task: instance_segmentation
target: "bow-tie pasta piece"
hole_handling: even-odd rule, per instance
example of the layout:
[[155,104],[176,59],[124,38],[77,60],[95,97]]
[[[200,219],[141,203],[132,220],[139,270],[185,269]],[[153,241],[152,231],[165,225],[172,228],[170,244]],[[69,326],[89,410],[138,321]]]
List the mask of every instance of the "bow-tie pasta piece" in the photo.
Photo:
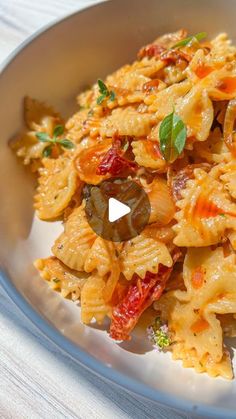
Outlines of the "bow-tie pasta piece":
[[160,241],[150,238],[142,234],[126,243],[121,254],[121,269],[125,276],[127,280],[131,280],[135,272],[142,280],[145,276],[146,272],[157,273],[160,265],[161,264],[167,267],[171,267],[173,263],[171,255],[166,245]]
[[187,182],[186,188],[182,190],[182,195],[183,199],[175,203],[179,209],[175,216],[177,223],[173,228],[176,234],[174,242],[177,246],[197,247],[213,245],[222,242],[227,236],[229,230],[236,230],[236,204],[232,202],[228,193],[224,189],[223,184],[201,169],[195,169],[194,174],[195,178]]
[[161,172],[166,171],[167,167],[167,165],[160,151],[159,142],[146,139],[145,140],[141,140],[133,141],[132,144],[132,149],[135,157],[135,161],[141,166],[148,168],[157,170]]
[[111,137],[117,133],[122,136],[126,136],[141,137],[147,136],[150,132],[153,125],[155,125],[156,119],[155,115],[147,113],[142,113],[135,109],[131,107],[124,108],[120,108],[113,110],[111,115],[106,118],[102,123],[100,133],[102,137]]
[[97,271],[99,276],[102,277],[107,276],[106,286],[105,287],[103,293],[105,301],[109,301],[111,298],[116,285],[120,275],[120,271],[119,260],[117,251],[116,246],[113,242],[106,241],[99,236],[95,241],[88,254],[85,262],[84,269],[87,272]]
[[222,246],[213,251],[210,247],[198,249],[189,249],[184,262],[184,269],[183,273],[184,281],[187,291],[171,291],[163,296],[159,302],[155,303],[155,307],[161,314],[164,320],[168,322],[168,325],[173,335],[173,343],[172,349],[174,359],[183,359],[185,366],[195,368],[199,371],[206,371],[212,376],[221,375],[227,378],[232,378],[232,371],[230,358],[223,344],[223,336],[221,324],[217,317],[219,315],[236,312],[236,258],[234,254],[225,257]]
[[202,159],[204,161],[215,164],[216,163],[226,162],[226,163],[232,159],[232,156],[229,150],[224,141],[223,136],[220,129],[217,128],[213,130],[215,131],[211,131],[207,140],[202,142],[195,142],[193,149],[194,157]]
[[71,140],[75,143],[79,143],[89,132],[88,125],[87,127],[88,113],[89,112],[88,108],[83,109],[83,108],[80,110],[69,119],[66,124],[67,134],[67,138]]
[[[109,87],[115,92],[118,106],[122,106],[134,103],[137,104],[143,102],[146,95],[144,87],[151,81],[151,78],[144,75],[137,71],[139,69],[133,69],[131,65],[126,71],[116,77],[110,76],[107,80]],[[115,107],[115,103],[111,101],[109,103],[109,108]]]
[[96,238],[95,234],[89,225],[86,218],[84,210],[84,203],[78,208],[74,209],[74,210],[68,218],[65,224],[64,231],[55,242],[52,251],[53,253],[59,260],[72,269],[80,271],[83,271],[85,262],[91,248]]
[[162,119],[170,113],[172,112],[177,100],[185,95],[191,90],[192,84],[188,79],[182,82],[168,87],[160,92],[147,96],[144,101],[149,107],[149,112],[156,112],[157,119]]
[[235,46],[232,45],[232,41],[229,39],[227,34],[226,33],[222,33],[217,36],[211,41],[212,47],[210,56],[211,55],[213,62],[218,62],[223,63],[221,62],[227,63],[233,60],[235,60],[236,56],[236,50]]
[[51,288],[59,292],[65,298],[71,298],[74,302],[80,298],[82,288],[87,280],[88,276],[85,272],[80,272],[72,270],[65,265],[55,257],[51,257],[44,259],[37,259],[34,263],[34,265],[39,272],[42,278],[49,282]]
[[234,160],[229,163],[221,166],[220,170],[222,174],[220,177],[220,179],[224,184],[226,188],[232,197],[232,198],[236,199],[236,160]]
[[107,303],[105,301],[103,293],[106,285],[105,279],[101,277],[96,273],[93,273],[87,280],[85,284],[82,289],[81,296],[81,319],[83,323],[88,324],[94,319],[96,320],[98,324],[102,324],[106,316],[111,317],[111,306]]
[[36,136],[36,132],[44,132],[51,136],[53,135],[53,131],[56,125],[62,124],[63,121],[59,114],[55,112],[52,108],[43,103],[29,97],[26,97],[24,101],[24,117],[25,121],[26,129],[22,131],[19,135],[11,140],[10,144],[12,149],[16,151],[17,156],[23,159],[24,164],[27,165],[31,163],[35,160],[41,160],[43,156],[43,150],[47,147],[48,143],[44,142],[39,142]]
[[81,182],[78,179],[76,170],[71,159],[64,157],[60,157],[57,159],[44,158],[42,162],[43,166],[39,170],[39,175],[37,193],[35,196],[35,204],[34,206],[37,212],[38,217],[43,220],[50,220],[60,216],[67,207],[76,191],[79,187]]
[[213,120],[214,112],[212,103],[208,96],[207,90],[201,90],[196,86],[183,98],[178,99],[176,106],[176,112],[181,118],[187,127],[187,132],[188,136],[199,141],[205,141],[209,135]]

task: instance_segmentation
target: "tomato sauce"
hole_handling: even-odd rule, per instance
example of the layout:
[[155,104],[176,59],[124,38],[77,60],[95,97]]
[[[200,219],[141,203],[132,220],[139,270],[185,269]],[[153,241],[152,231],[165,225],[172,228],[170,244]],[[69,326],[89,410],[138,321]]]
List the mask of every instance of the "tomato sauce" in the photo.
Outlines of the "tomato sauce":
[[80,179],[90,184],[97,184],[101,182],[101,181],[109,176],[105,177],[97,174],[97,168],[106,154],[108,150],[112,144],[111,140],[107,140],[105,141],[85,149],[81,151],[75,160],[75,166],[78,172]]
[[145,150],[149,156],[150,156],[154,159],[163,159],[163,157],[160,151],[159,143],[157,141],[145,140],[143,142],[145,149]]
[[193,271],[191,280],[193,288],[198,289],[202,287],[204,283],[204,272],[201,266],[199,266]]
[[200,195],[196,203],[194,210],[193,217],[196,216],[200,218],[206,218],[215,217],[225,212],[217,206],[212,202],[205,197]]
[[206,77],[208,75],[214,70],[212,66],[209,66],[205,64],[201,64],[196,68],[195,73],[197,76],[197,77],[201,79]]
[[232,94],[232,93],[236,92],[236,77],[226,77],[222,79],[217,86],[218,89],[224,93],[228,94]]
[[202,318],[198,320],[191,326],[191,331],[194,333],[200,333],[208,329],[209,328],[209,324],[208,321]]
[[158,87],[160,83],[160,80],[159,79],[155,79],[153,80],[152,80],[148,82],[144,83],[143,87],[142,88],[143,92],[148,93],[152,92],[153,91],[157,90]]

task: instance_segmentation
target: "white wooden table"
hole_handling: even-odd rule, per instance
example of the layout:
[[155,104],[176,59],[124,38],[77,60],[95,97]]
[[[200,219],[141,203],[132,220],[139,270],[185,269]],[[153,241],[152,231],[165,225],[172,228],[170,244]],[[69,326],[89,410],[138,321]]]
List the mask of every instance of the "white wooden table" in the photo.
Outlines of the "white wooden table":
[[[150,418],[187,419],[187,415],[175,412],[169,409],[163,408],[133,396],[111,384],[106,383],[71,360],[60,352],[54,345],[47,341],[33,325],[26,319],[0,288],[0,418],[8,419],[67,418],[80,418],[84,419],[103,418],[134,418],[139,419]],[[53,20],[92,3],[98,3],[98,0],[0,0],[0,62],[19,44],[35,31]]]

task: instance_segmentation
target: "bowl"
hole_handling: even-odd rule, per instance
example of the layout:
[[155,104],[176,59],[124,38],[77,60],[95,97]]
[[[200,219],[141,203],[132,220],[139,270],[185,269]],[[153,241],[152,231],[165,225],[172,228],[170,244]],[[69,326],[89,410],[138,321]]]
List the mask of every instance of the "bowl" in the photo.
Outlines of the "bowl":
[[47,284],[39,278],[32,265],[33,259],[48,256],[54,238],[62,228],[61,223],[46,223],[35,219],[32,207],[32,202],[35,185],[31,177],[17,160],[8,147],[8,141],[22,126],[22,99],[27,95],[49,103],[57,109],[66,117],[75,110],[75,96],[84,87],[103,77],[123,64],[134,60],[137,49],[159,35],[185,26],[191,34],[206,30],[211,37],[222,31],[227,31],[233,39],[236,34],[235,16],[236,6],[235,0],[195,0],[121,0],[102,3],[74,14],[40,31],[17,49],[2,67],[0,78],[0,115],[1,137],[0,166],[0,232],[1,242],[0,257],[2,270],[1,283],[11,298],[20,308],[42,331],[46,335],[71,357],[96,373],[132,392],[157,402],[180,409],[214,417],[235,418],[236,382],[210,378],[205,374],[198,375],[191,369],[184,369],[180,362],[172,361],[169,354],[159,354],[151,350],[142,333],[137,332],[131,342],[120,344],[114,342],[108,337],[105,328],[83,326],[80,322],[79,309],[73,302],[64,300],[49,288]]

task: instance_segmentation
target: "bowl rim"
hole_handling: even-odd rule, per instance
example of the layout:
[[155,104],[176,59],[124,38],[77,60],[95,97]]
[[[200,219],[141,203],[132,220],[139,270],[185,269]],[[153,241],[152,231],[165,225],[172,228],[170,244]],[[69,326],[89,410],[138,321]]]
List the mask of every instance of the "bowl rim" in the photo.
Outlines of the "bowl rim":
[[[12,302],[16,305],[30,322],[34,324],[46,338],[55,345],[74,361],[85,367],[89,371],[106,380],[133,394],[161,405],[194,414],[206,416],[219,419],[223,418],[235,419],[235,410],[216,407],[202,403],[193,403],[181,397],[174,396],[170,394],[151,387],[114,369],[109,367],[76,345],[61,333],[33,308],[33,307],[20,293],[12,282],[10,276],[2,270],[0,265],[0,284],[7,294]],[[22,42],[4,59],[0,65],[0,79],[10,65],[14,62],[15,58],[37,38],[44,34],[63,22],[90,9],[98,8],[102,5],[108,4],[112,0],[101,0],[100,2],[88,6],[84,6],[63,17],[56,19],[37,30]]]

